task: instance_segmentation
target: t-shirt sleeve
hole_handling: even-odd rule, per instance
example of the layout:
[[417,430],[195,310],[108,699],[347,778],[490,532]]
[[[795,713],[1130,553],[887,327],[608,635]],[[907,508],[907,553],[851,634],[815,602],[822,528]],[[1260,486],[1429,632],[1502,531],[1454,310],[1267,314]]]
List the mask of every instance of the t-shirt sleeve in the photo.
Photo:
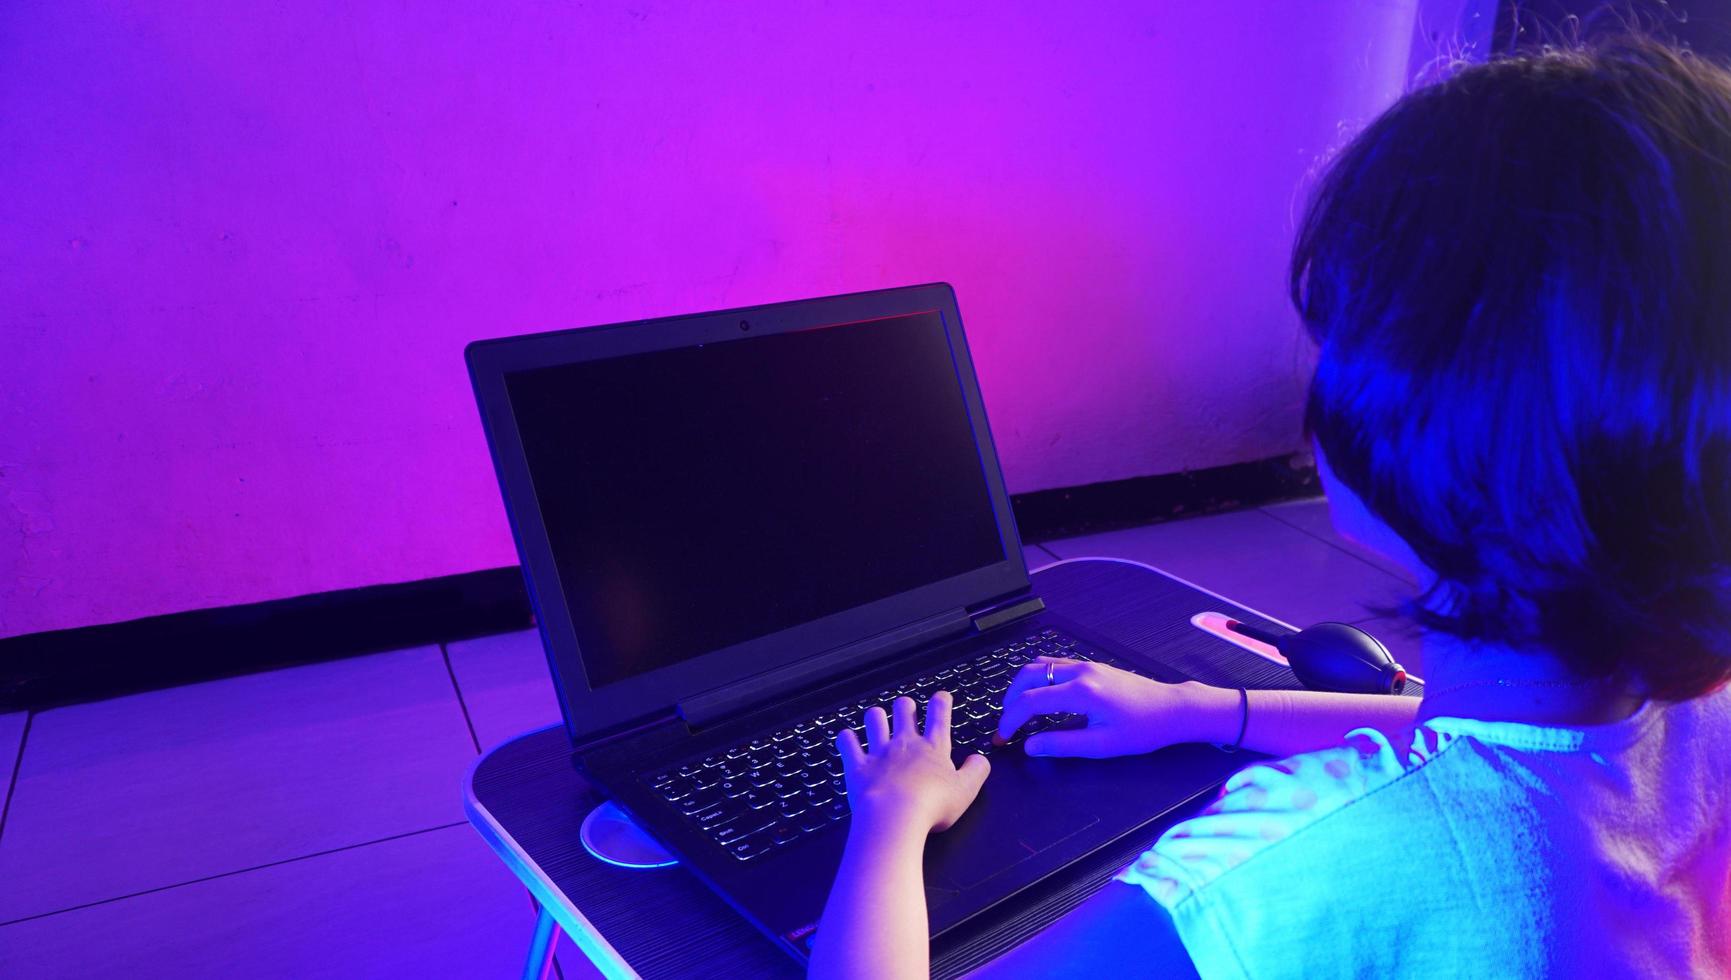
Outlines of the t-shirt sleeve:
[[[1219,798],[1194,817],[1171,827],[1151,848],[1116,876],[1116,880],[1141,887],[1181,922],[1184,906],[1216,881],[1266,851],[1279,846],[1309,826],[1397,777],[1442,749],[1441,737],[1424,729],[1401,733],[1394,741],[1372,728],[1350,732],[1342,746],[1247,767],[1228,779]],[[1207,956],[1191,948],[1200,965]],[[1193,945],[1193,937],[1185,935],[1187,949]]]

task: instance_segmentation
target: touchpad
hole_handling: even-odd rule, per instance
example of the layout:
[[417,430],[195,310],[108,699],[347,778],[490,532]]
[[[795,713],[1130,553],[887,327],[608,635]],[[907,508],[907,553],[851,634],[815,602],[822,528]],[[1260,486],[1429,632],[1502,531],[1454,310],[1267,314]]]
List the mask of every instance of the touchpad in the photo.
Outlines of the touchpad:
[[[983,798],[948,832],[934,836],[928,847],[927,881],[937,889],[965,891],[1098,824],[1098,816],[1050,805],[1053,801],[1031,794],[1018,800],[1006,793],[995,793],[992,800]],[[993,787],[989,779],[984,797],[994,788],[1010,789],[1006,786]]]

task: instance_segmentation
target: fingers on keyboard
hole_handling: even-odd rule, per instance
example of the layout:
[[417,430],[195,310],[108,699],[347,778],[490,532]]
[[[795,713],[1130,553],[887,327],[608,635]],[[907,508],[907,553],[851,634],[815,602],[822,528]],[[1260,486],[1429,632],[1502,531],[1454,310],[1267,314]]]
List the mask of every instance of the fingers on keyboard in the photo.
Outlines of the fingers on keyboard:
[[[988,754],[998,748],[993,739],[1007,686],[1019,668],[1040,655],[1115,663],[1115,659],[1081,649],[1077,641],[1051,629],[1036,631],[964,662],[941,668],[854,702],[842,704],[771,733],[649,776],[645,780],[654,792],[738,860],[751,861],[843,819],[849,812],[842,760],[834,735],[845,727],[865,736],[866,751],[888,735],[889,714],[898,698],[912,698],[914,723],[924,727],[927,702],[938,689],[951,692],[951,747],[957,764],[973,753]],[[1017,737],[1075,721],[1067,716],[1040,716],[1022,728]]]

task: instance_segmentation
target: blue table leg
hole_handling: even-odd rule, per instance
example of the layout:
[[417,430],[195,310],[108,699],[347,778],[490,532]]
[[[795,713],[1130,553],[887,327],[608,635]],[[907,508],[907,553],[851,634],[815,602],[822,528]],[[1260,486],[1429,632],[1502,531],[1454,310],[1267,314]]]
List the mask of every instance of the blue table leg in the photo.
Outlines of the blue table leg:
[[554,975],[554,957],[560,933],[560,929],[550,912],[544,907],[540,906],[523,973],[524,980],[547,980]]

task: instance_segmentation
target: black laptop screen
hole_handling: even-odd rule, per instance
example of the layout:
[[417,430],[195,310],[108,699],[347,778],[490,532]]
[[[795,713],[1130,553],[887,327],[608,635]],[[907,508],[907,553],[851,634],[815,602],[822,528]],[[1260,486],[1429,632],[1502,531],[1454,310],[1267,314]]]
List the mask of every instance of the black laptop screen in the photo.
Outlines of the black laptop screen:
[[1002,561],[1005,556],[942,316],[936,311],[510,373],[504,381],[591,689]]

